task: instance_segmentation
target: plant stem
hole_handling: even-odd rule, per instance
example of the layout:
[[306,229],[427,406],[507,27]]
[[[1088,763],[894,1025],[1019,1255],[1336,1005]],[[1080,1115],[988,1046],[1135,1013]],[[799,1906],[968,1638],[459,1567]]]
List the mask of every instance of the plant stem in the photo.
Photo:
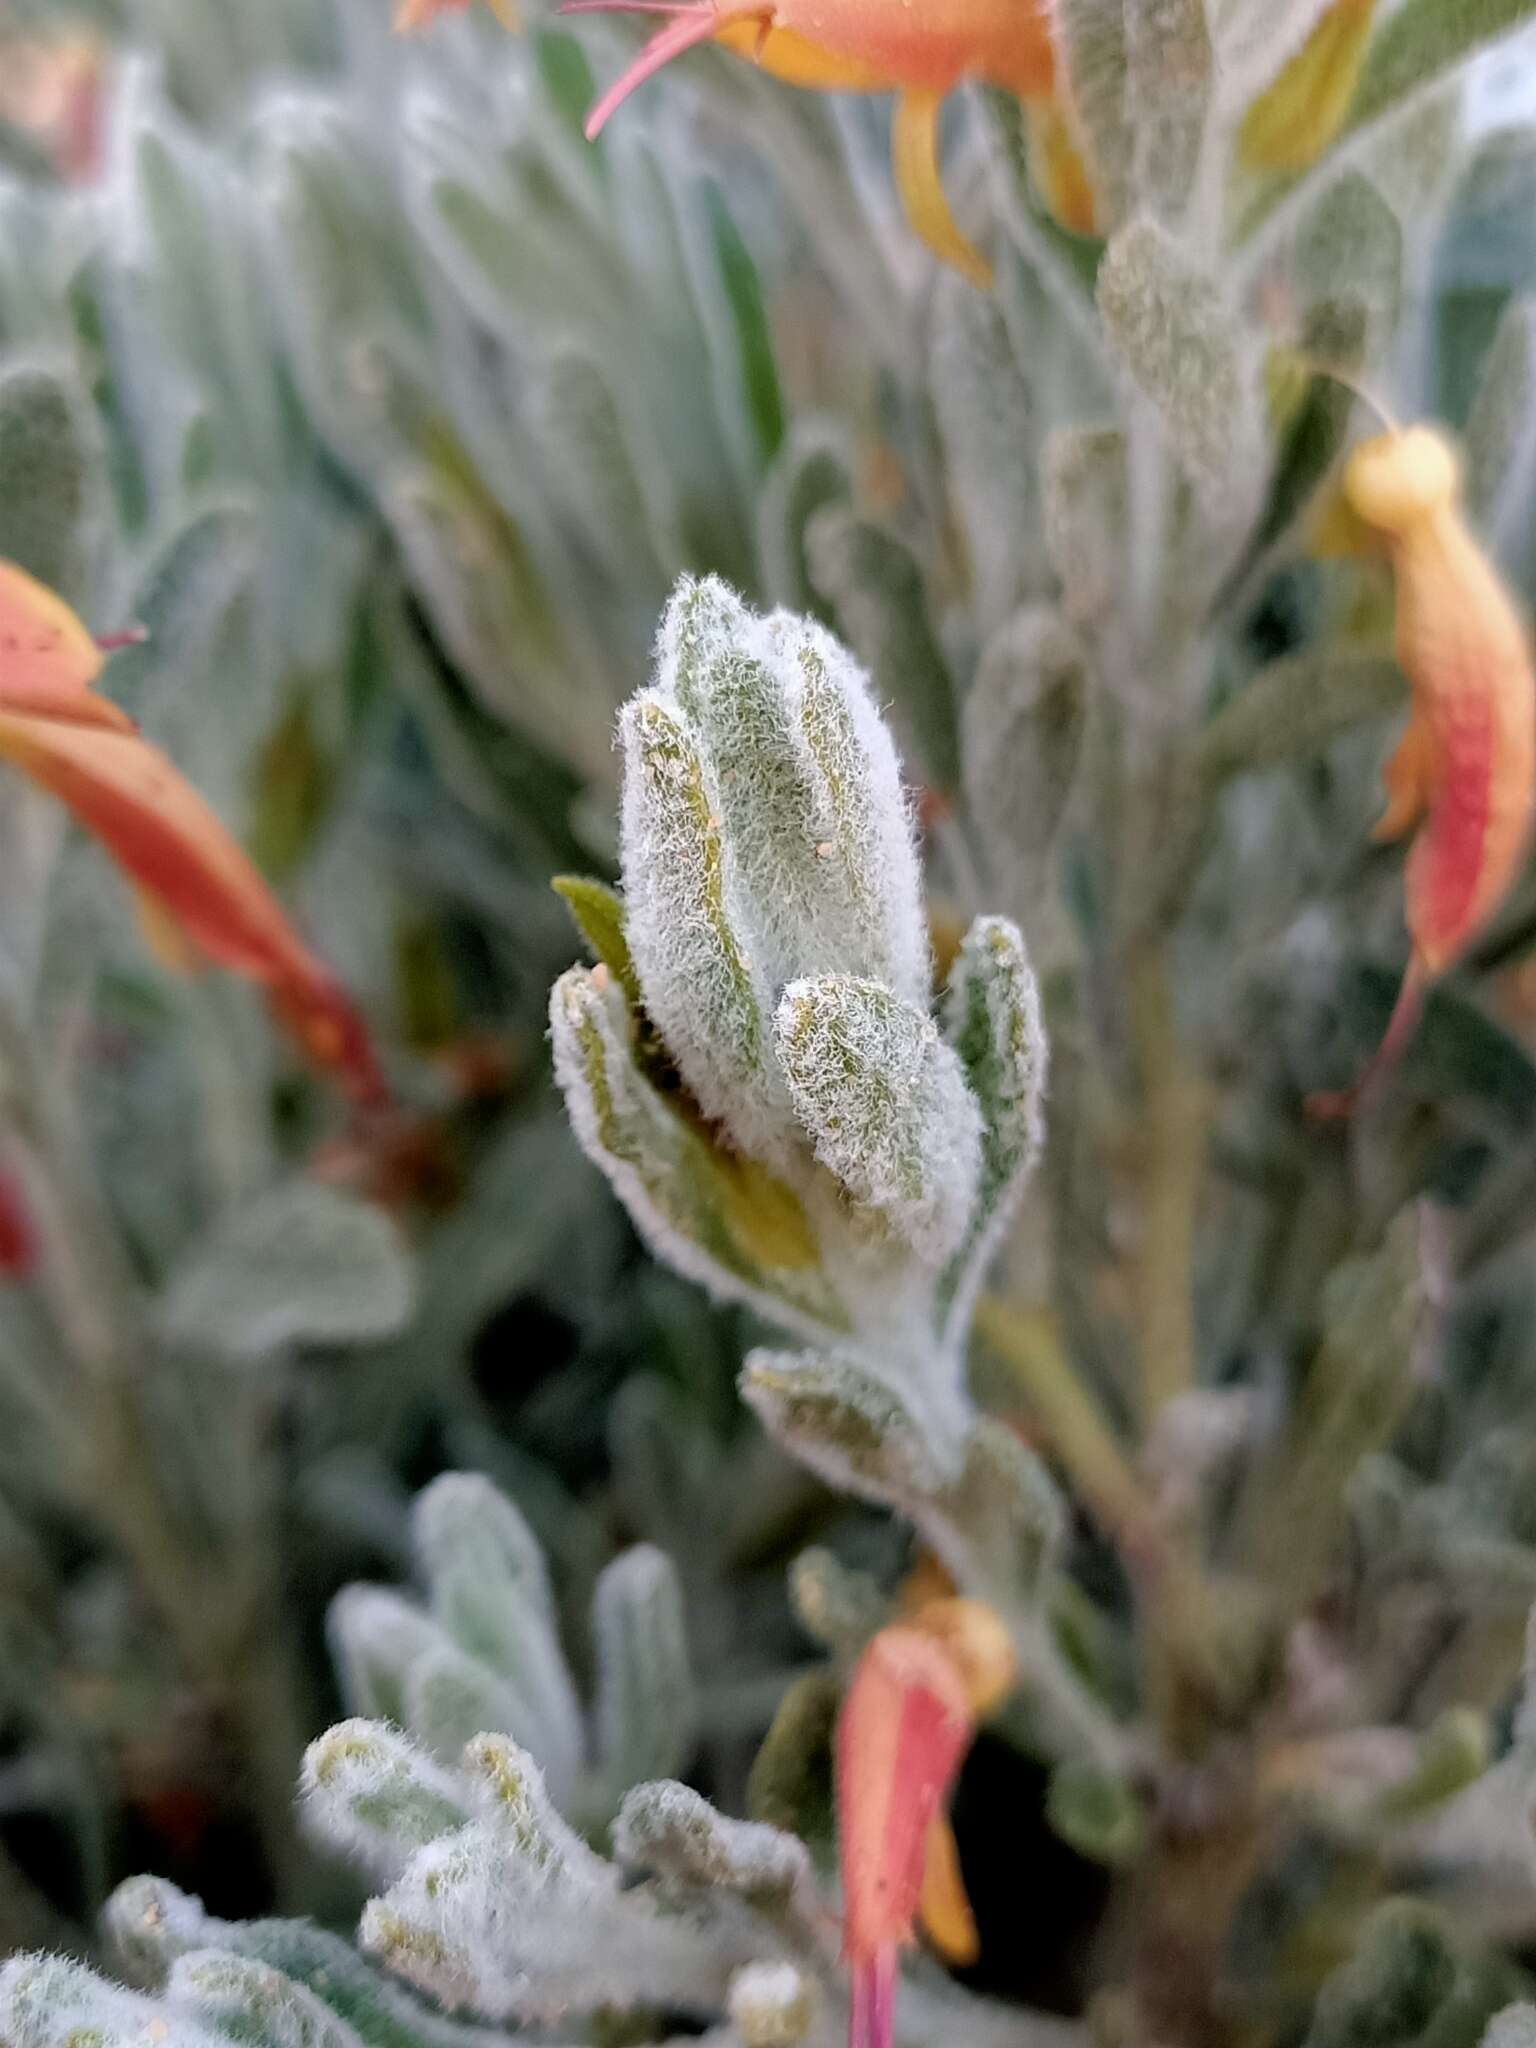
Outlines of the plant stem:
[[1143,1196],[1136,1280],[1142,1423],[1149,1429],[1163,1406],[1196,1384],[1191,1285],[1195,1224],[1203,1165],[1205,1121],[1202,1091],[1183,1065],[1165,953],[1160,946],[1147,946],[1133,963],[1130,978],[1130,1008],[1142,1093]]
[[983,1339],[1011,1367],[1031,1414],[1090,1515],[1127,1556],[1145,1556],[1162,1550],[1162,1536],[1155,1504],[1130,1464],[1095,1401],[1074,1374],[1061,1349],[1051,1319],[1043,1312],[1021,1311],[988,1295],[978,1302],[974,1326]]

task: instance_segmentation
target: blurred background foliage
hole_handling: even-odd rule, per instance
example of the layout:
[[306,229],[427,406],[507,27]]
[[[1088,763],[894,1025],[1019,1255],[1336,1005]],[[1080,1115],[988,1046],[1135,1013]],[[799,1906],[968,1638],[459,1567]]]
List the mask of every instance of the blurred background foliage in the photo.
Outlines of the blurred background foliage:
[[[1125,1234],[1147,1143],[1118,969],[1127,922],[1177,923],[1173,1165],[1208,1141],[1190,1289],[1199,1384],[1139,1447],[1164,1509],[1207,1521],[1234,1571],[1197,1720],[1202,1748],[1275,1683],[1273,1615],[1246,1627],[1246,1577],[1283,1589],[1291,1683],[1382,1738],[1351,1783],[1429,1774],[1425,1810],[1511,1744],[1519,1634],[1535,1589],[1536,877],[1528,877],[1430,1016],[1388,1110],[1352,1139],[1308,1126],[1303,1096],[1347,1077],[1380,1033],[1401,964],[1399,867],[1365,840],[1398,697],[1384,581],[1371,566],[1313,559],[1301,522],[1347,431],[1349,403],[1293,353],[1325,354],[1466,436],[1472,512],[1515,586],[1536,593],[1536,124],[1516,87],[1460,70],[1521,11],[1446,5],[1446,61],[1403,120],[1363,124],[1330,171],[1242,186],[1231,265],[1271,376],[1234,550],[1212,542],[1208,506],[1168,541],[1166,693],[1085,703],[1082,661],[1134,575],[1100,424],[1128,399],[1093,308],[1101,241],[1063,230],[1031,176],[1016,108],[976,93],[957,118],[954,189],[994,229],[996,296],[934,270],[890,196],[883,108],[791,93],[707,51],[588,147],[581,118],[632,39],[536,14],[517,40],[477,13],[399,40],[383,0],[0,0],[0,552],[62,591],[99,633],[141,621],[149,642],[114,661],[110,686],[236,827],[371,1016],[400,1106],[362,1132],[286,1057],[249,990],[158,964],[100,856],[18,783],[0,803],[0,1054],[7,1093],[0,1333],[0,1943],[93,1951],[102,1900],[141,1867],[200,1895],[213,1915],[352,1909],[352,1882],[299,1835],[289,1795],[304,1741],[343,1705],[323,1637],[334,1592],[412,1570],[411,1495],[447,1467],[487,1472],[518,1504],[548,1560],[576,1684],[593,1678],[585,1621],[605,1565],[638,1540],[674,1559],[699,1683],[696,1781],[733,1812],[778,1704],[820,1661],[785,1575],[809,1543],[888,1585],[907,1561],[903,1532],[829,1492],[757,1432],[734,1388],[754,1327],[654,1266],[571,1139],[547,1074],[546,992],[578,947],[552,875],[616,872],[614,711],[643,678],[658,613],[683,570],[832,623],[870,667],[919,791],[940,957],[979,907],[1019,917],[1047,987],[1055,1071],[1047,1183],[1006,1260],[1012,1297],[1050,1306],[1077,1373],[1120,1437],[1136,1438]],[[1289,1821],[1263,1870],[1216,1873],[1244,2023],[1285,2036],[1364,1911],[1405,1867],[1516,1950],[1536,1943],[1521,1791],[1430,1837]],[[1030,1954],[983,1981],[1076,2011],[1109,1894],[1122,1788],[1055,1778],[1049,1831],[1040,1761],[991,1737],[956,1814],[990,1957],[1016,1946],[1019,1872],[1031,1871]],[[1058,1626],[1106,1698],[1128,1694],[1133,1662],[1123,1568],[1092,1514],[1073,1518]],[[987,1403],[1060,1454],[1014,1327],[977,1366]],[[1414,1928],[1381,1925],[1308,2038],[1364,2038],[1375,1952],[1397,1957]],[[1519,1987],[1479,1957],[1453,1980],[1465,2029]],[[1392,1318],[1423,1287],[1434,1369]],[[1436,1202],[1410,1250],[1383,1226],[1426,1191]],[[988,1828],[1000,1794],[1018,1800],[1019,1833]]]

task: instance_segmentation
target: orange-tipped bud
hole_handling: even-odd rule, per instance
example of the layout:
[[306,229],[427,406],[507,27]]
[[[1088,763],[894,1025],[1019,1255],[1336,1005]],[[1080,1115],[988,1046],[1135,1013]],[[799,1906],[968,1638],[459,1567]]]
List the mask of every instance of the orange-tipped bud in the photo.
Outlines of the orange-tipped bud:
[[1012,1640],[1001,1618],[986,1603],[963,1597],[941,1597],[926,1602],[910,1624],[943,1648],[960,1681],[971,1714],[981,1719],[995,1710],[1012,1690],[1017,1674],[1017,1658]]

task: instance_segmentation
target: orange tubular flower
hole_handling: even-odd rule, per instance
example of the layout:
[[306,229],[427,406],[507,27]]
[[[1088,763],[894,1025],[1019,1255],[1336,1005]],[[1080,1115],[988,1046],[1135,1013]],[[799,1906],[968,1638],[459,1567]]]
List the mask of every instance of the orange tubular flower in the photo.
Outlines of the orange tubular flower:
[[303,946],[261,875],[211,809],[162,752],[141,737],[130,718],[93,689],[112,643],[97,644],[59,598],[14,566],[0,561],[0,754],[59,799],[105,847],[139,894],[148,930],[262,984],[276,1012],[315,1062],[331,1072],[359,1104],[376,1105],[384,1099],[384,1089],[362,1021],[326,968]]
[[1458,961],[1497,911],[1526,858],[1536,817],[1536,680],[1524,626],[1507,591],[1461,516],[1457,457],[1442,436],[1425,426],[1378,435],[1355,450],[1344,471],[1346,505],[1385,544],[1392,560],[1397,598],[1396,650],[1412,691],[1410,719],[1384,773],[1389,802],[1374,834],[1379,841],[1396,839],[1419,827],[1407,860],[1405,913],[1413,951],[1385,1038],[1354,1096],[1323,1099],[1321,1111],[1339,1113],[1396,1061],[1413,1033],[1428,985]]
[[898,92],[893,144],[896,180],[911,223],[935,253],[984,289],[992,281],[989,266],[959,230],[946,201],[938,165],[938,128],[941,103],[967,78],[1003,88],[1028,101],[1050,94],[1056,69],[1044,0],[799,0],[567,0],[562,11],[653,13],[666,16],[665,25],[591,112],[587,132],[593,138],[633,90],[679,55],[704,42],[717,41],[793,85],[836,91]]
[[946,1598],[925,1603],[911,1620],[891,1624],[872,1637],[857,1665],[838,1723],[836,1765],[844,1910],[844,1954],[851,1971],[850,2048],[891,2048],[898,1955],[921,1918],[930,1938],[953,1962],[974,1962],[978,1943],[944,1804],[975,1733],[976,1718],[1000,1702],[1014,1679],[1014,1658],[1005,1630],[990,1609],[970,1599]]

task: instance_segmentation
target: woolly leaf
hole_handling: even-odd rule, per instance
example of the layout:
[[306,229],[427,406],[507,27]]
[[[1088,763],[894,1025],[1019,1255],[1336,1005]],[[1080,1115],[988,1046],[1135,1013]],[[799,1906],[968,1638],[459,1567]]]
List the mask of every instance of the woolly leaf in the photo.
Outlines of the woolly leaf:
[[894,533],[848,509],[833,506],[819,513],[808,530],[808,554],[813,582],[833,606],[840,627],[866,667],[925,770],[929,785],[942,790],[952,789],[957,781],[955,690],[945,656],[934,634],[921,569],[907,547]]
[[1268,767],[1317,750],[1361,721],[1401,710],[1405,688],[1401,670],[1389,656],[1341,649],[1286,657],[1263,668],[1206,726],[1199,739],[1198,764],[1202,775],[1213,780]]
[[560,1797],[570,1788],[582,1756],[581,1718],[572,1681],[559,1641],[543,1554],[519,1511],[491,1482],[477,1474],[446,1474],[418,1497],[413,1518],[415,1538],[433,1613],[460,1649],[505,1681],[515,1702],[516,1733],[538,1759]]
[[1391,2015],[1394,2039],[1409,2043],[1434,2041],[1448,2048],[1476,2048],[1490,2019],[1523,1988],[1518,1971],[1500,1959],[1461,1949],[1440,1914],[1416,1900],[1398,1899],[1379,1905],[1366,1921],[1351,1958],[1322,1985],[1305,2048],[1352,2048],[1353,2043],[1380,2037],[1381,2015]]
[[833,624],[832,613],[813,583],[807,558],[807,535],[818,513],[826,507],[849,503],[854,493],[854,459],[846,437],[835,425],[812,422],[794,426],[763,483],[758,506],[758,544],[765,586],[774,599],[795,613],[818,615],[827,625]]
[[305,1755],[300,1791],[306,1814],[314,1828],[375,1876],[388,1879],[400,1871],[416,1849],[463,1824],[468,1816],[461,1786],[402,1735],[384,1723],[354,1720],[338,1724],[310,1745]]
[[1194,175],[1212,82],[1213,56],[1203,0],[1125,0],[1126,109],[1133,126],[1131,182],[1137,203],[1153,213],[1172,214],[1185,202]]
[[759,1351],[749,1354],[741,1381],[742,1395],[777,1441],[836,1488],[886,1506],[909,1503],[938,1493],[946,1478],[923,1431],[902,1399],[857,1362],[845,1357]]
[[1368,317],[1363,353],[1370,353],[1374,338],[1385,338],[1395,330],[1399,311],[1404,257],[1402,226],[1377,186],[1363,174],[1350,170],[1331,184],[1298,229],[1294,262],[1297,291],[1309,311],[1315,335],[1320,308],[1345,302],[1364,308]]
[[1043,456],[1045,534],[1051,564],[1062,586],[1062,608],[1069,622],[1085,628],[1096,625],[1112,613],[1122,593],[1126,559],[1128,507],[1125,438],[1116,428],[1059,428],[1046,439]]
[[145,642],[113,656],[112,695],[137,717],[160,708],[169,678],[185,691],[189,679],[206,670],[251,591],[258,567],[259,529],[256,517],[246,505],[231,503],[209,506],[187,520],[156,555],[138,585],[131,620],[145,629]]
[[675,698],[713,769],[721,841],[735,886],[736,914],[761,981],[771,988],[804,973],[839,970],[880,978],[915,1002],[927,998],[929,967],[919,873],[894,750],[874,708],[865,678],[842,648],[819,627],[784,616],[759,621],[718,581],[682,585],[665,619],[659,644],[658,683]]
[[965,936],[952,974],[946,1009],[946,1029],[981,1115],[981,1164],[976,1200],[968,1234],[946,1284],[952,1289],[952,1312],[958,1319],[968,1315],[971,1297],[1043,1146],[1047,1047],[1038,990],[1018,928],[1002,918],[980,918]]
[[1333,140],[1347,112],[1357,84],[1373,24],[1372,0],[1331,0],[1302,42],[1289,54],[1283,67],[1246,111],[1238,136],[1239,157],[1246,168],[1262,173],[1300,172],[1309,166]]
[[1183,251],[1154,223],[1143,218],[1130,223],[1112,239],[1099,272],[1098,300],[1108,339],[1133,384],[1158,413],[1170,443],[1198,478],[1212,482],[1232,479],[1256,455],[1258,411],[1255,371],[1247,346],[1215,282],[1191,265]]
[[923,1258],[936,1263],[954,1250],[972,1217],[979,1172],[978,1114],[955,1058],[926,1014],[874,982],[841,975],[790,983],[775,1018],[775,1041],[796,1114],[820,1160],[855,1199],[885,1220]]
[[442,1629],[415,1604],[384,1586],[354,1585],[343,1588],[332,1601],[327,1616],[327,1639],[344,1701],[354,1717],[409,1725],[406,1698],[410,1673],[418,1661],[447,1644]]
[[755,1760],[748,1784],[748,1808],[753,1817],[824,1849],[834,1835],[834,1801],[832,1747],[842,1688],[835,1674],[826,1669],[810,1672],[787,1690]]
[[681,1589],[672,1561],[652,1545],[638,1545],[610,1564],[598,1580],[593,1601],[593,1627],[597,1674],[596,1712],[599,1748],[605,1775],[614,1795],[645,1780],[670,1776],[690,1762],[697,1724],[697,1703],[688,1654]]
[[574,666],[522,524],[489,491],[469,457],[445,436],[435,436],[434,462],[397,474],[389,484],[382,501],[423,602],[455,660],[486,709],[565,756],[603,771],[607,734],[599,743],[590,708],[570,682]]
[[[817,2017],[819,2002],[815,1980],[790,1962],[764,1962],[749,1964],[733,1978],[727,2005],[731,2022],[746,2048],[795,2048],[808,2037]],[[1513,2044],[1499,2044],[1499,2048],[1513,2048]]]
[[571,875],[553,876],[551,886],[565,903],[577,928],[597,961],[608,967],[631,1003],[638,1005],[641,996],[625,929],[625,910],[621,894],[596,879]]
[[71,379],[43,367],[18,367],[0,376],[0,474],[6,485],[0,504],[0,559],[11,561],[67,600],[77,603],[88,594],[85,584],[101,492],[98,458],[83,425],[85,401]]
[[1039,1457],[1012,1429],[988,1417],[977,1424],[967,1444],[960,1472],[917,1510],[915,1517],[928,1541],[963,1589],[1010,1610],[1037,1596],[1062,1539],[1063,1511],[1060,1497]]
[[576,1135],[589,1156],[605,1173],[656,1256],[722,1298],[749,1301],[782,1321],[839,1328],[847,1318],[820,1269],[817,1243],[800,1201],[790,1188],[753,1162],[716,1149],[707,1134],[658,1093],[636,1064],[623,998],[617,987],[602,988],[583,970],[571,970],[556,983],[550,1000],[555,1066]]
[[620,718],[624,755],[623,854],[629,939],[647,1008],[705,1115],[729,1128],[748,1151],[772,1146],[779,1127],[774,1083],[768,1060],[765,989],[744,941],[736,872],[721,832],[721,798],[717,780],[687,725],[660,695],[648,693],[630,701]]
[[164,1331],[178,1345],[239,1361],[255,1361],[296,1344],[357,1344],[389,1336],[402,1328],[410,1314],[414,1289],[413,1274],[394,1226],[377,1208],[312,1182],[297,1180],[263,1194],[219,1221],[180,1261],[168,1283],[161,1310]]
[[817,1911],[810,1862],[804,1845],[792,1835],[758,1822],[731,1820],[721,1815],[697,1793],[681,1783],[639,1784],[626,1797],[614,1828],[615,1852],[624,1863],[689,1888],[727,1890],[770,1913],[796,1912],[812,1925]]
[[1523,296],[1512,299],[1504,310],[1487,353],[1466,429],[1466,501],[1470,517],[1499,552],[1508,555],[1516,538],[1521,519],[1529,513],[1532,471],[1536,464],[1536,298]]
[[1536,2048],[1536,2005],[1524,2002],[1508,2005],[1490,2020],[1482,2037],[1481,2048]]
[[567,347],[536,361],[526,392],[527,416],[548,482],[554,509],[569,521],[618,584],[660,585],[665,581],[666,563],[680,551],[670,531],[672,509],[659,503],[653,468],[638,455],[614,392],[599,362],[583,350]]
[[117,1888],[105,1911],[106,1930],[125,1973],[136,1983],[161,1986],[179,1957],[216,1948],[222,1955],[247,1957],[308,1990],[372,2048],[485,2048],[484,2031],[447,2021],[361,1957],[352,1943],[305,1920],[223,1921],[204,1913],[198,1901],[162,1880],[136,1877]]
[[221,2048],[220,2038],[187,2017],[172,2024],[156,2001],[113,1984],[77,1962],[58,1956],[16,1955],[0,1968],[0,2031],[10,2048],[86,2048],[86,2044],[99,2044],[99,2048],[128,2048],[147,2039],[162,2041],[166,2048]]
[[171,2013],[191,2020],[245,2048],[360,2048],[361,2037],[318,1997],[265,1963],[213,1949],[183,1955],[174,1963],[166,1985],[166,2005]]
[[1064,64],[1069,103],[1085,147],[1100,220],[1107,229],[1117,226],[1127,209],[1132,182],[1132,164],[1135,141],[1132,125],[1133,110],[1128,104],[1127,14],[1120,0],[1059,0],[1054,24]]
[[995,874],[1002,902],[1025,918],[1054,894],[1052,856],[1062,818],[1073,790],[1087,714],[1089,680],[1082,645],[1054,612],[1041,606],[1018,612],[988,643],[965,704],[963,734],[966,794]]
[[1349,114],[1346,132],[1355,132],[1380,121],[1410,100],[1428,92],[1440,78],[1467,62],[1476,53],[1513,34],[1536,15],[1532,0],[1408,0],[1382,23],[1373,42]]
[[977,621],[984,631],[997,626],[1026,593],[1032,562],[1038,554],[1038,516],[1032,488],[1036,455],[1036,431],[1029,391],[995,297],[975,291],[955,274],[947,272],[936,282],[929,347],[929,382],[947,466],[952,512],[966,538]]
[[620,1892],[618,1871],[589,1851],[555,1814],[532,1759],[502,1738],[486,1738],[472,1745],[464,1764],[478,1786],[483,1819],[419,1851],[396,1884],[364,1910],[361,1943],[400,1974],[448,2006],[468,2005],[487,2018],[547,2021],[575,2011],[654,2005],[688,2008],[724,2001],[726,1962],[700,1930],[662,1916],[643,1894]]
[[477,1659],[440,1640],[413,1661],[405,1677],[402,1722],[441,1764],[455,1764],[468,1741],[483,1732],[504,1733],[532,1744],[543,1733],[536,1715],[530,1712],[514,1686],[499,1677]]

